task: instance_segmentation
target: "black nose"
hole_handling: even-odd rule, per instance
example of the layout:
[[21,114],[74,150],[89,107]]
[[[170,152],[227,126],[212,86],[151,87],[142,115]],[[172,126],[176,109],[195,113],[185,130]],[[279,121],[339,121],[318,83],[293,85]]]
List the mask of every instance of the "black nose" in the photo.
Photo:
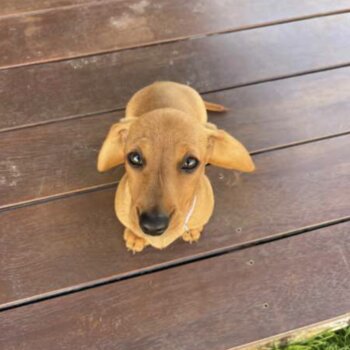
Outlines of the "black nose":
[[144,233],[149,234],[147,235],[157,236],[161,235],[167,228],[169,223],[169,216],[164,214],[157,211],[153,211],[155,212],[144,212],[140,215],[139,220],[139,222],[140,226]]

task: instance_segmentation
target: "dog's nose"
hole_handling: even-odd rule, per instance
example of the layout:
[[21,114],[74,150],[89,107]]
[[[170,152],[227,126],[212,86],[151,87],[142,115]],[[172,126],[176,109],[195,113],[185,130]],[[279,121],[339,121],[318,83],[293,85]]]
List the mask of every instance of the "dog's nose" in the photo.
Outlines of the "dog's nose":
[[144,233],[149,234],[147,235],[157,236],[161,235],[167,228],[169,224],[169,216],[159,212],[155,211],[156,212],[144,212],[140,215],[139,220],[139,222],[140,226]]

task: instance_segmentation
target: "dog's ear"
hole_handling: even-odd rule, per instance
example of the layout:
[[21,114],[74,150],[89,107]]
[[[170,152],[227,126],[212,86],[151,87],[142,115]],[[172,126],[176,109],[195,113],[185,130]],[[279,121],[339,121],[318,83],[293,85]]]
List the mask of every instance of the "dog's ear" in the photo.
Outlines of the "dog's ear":
[[102,172],[106,171],[123,163],[124,161],[124,152],[126,140],[131,123],[133,120],[123,119],[118,123],[112,125],[99,153],[98,158],[97,167],[98,171]]
[[255,170],[255,166],[249,153],[247,150],[239,141],[223,130],[217,129],[214,124],[206,123],[206,131],[208,135],[208,150],[209,154],[208,163],[219,167],[236,170],[244,172],[252,172]]

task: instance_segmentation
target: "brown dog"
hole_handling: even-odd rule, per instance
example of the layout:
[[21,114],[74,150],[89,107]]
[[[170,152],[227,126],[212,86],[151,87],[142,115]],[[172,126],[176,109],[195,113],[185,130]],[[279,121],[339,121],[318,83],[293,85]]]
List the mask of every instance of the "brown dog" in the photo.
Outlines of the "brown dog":
[[125,118],[112,126],[101,148],[98,159],[98,171],[106,171],[125,162],[126,172],[118,186],[115,201],[116,215],[126,228],[124,234],[127,248],[135,252],[140,252],[148,244],[160,249],[166,247],[178,238],[182,236],[185,241],[197,241],[204,226],[212,215],[214,200],[211,184],[205,174],[205,165],[209,163],[215,166],[247,172],[251,172],[255,169],[252,159],[243,145],[223,130],[218,130],[215,125],[208,123],[206,109],[218,111],[223,110],[222,106],[205,102],[195,90],[187,86],[172,82],[157,82],[137,92],[128,103]]

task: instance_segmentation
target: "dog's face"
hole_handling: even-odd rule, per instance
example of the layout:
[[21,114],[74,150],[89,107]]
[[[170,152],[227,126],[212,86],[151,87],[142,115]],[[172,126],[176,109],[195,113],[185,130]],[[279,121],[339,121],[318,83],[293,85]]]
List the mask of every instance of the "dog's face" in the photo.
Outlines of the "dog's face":
[[133,220],[137,222],[145,234],[156,236],[184,225],[185,218],[193,201],[194,195],[208,159],[208,139],[204,128],[180,112],[159,110],[147,114],[135,121],[129,130],[125,148],[125,162],[133,208],[131,213]]
[[130,219],[134,228],[136,227],[146,235],[155,236],[165,235],[174,230],[178,231],[182,229],[207,163],[223,167],[245,171],[251,171],[255,169],[248,153],[242,145],[222,130],[218,130],[211,124],[204,125],[180,111],[169,109],[151,111],[138,118],[128,120],[114,125],[106,139],[99,156],[98,167],[101,172],[121,163],[125,164],[131,200]]

